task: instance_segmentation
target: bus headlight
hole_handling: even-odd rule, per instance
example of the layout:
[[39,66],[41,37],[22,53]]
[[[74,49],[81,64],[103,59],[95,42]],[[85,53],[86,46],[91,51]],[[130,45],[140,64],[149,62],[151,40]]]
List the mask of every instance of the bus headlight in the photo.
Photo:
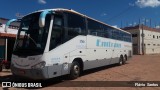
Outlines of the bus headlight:
[[41,62],[31,67],[33,69],[39,69],[37,68],[41,69],[45,67],[46,62],[44,61],[42,62]]

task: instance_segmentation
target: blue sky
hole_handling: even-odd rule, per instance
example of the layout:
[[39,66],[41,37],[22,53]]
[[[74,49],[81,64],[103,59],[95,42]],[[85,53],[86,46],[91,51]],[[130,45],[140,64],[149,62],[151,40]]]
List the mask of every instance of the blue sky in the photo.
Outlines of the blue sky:
[[53,8],[67,8],[72,9],[91,17],[104,22],[113,26],[117,26],[119,27],[124,26],[122,27],[128,26],[134,24],[134,25],[139,23],[139,19],[141,19],[141,23],[143,23],[145,20],[146,18],[146,24],[149,25],[150,25],[149,21],[151,18],[151,25],[155,27],[156,26],[158,27],[160,24],[160,1],[158,0],[1,0],[0,7],[0,12],[1,10],[0,17],[12,19],[12,18],[16,18],[16,13],[21,13],[19,14],[25,15],[29,13],[37,10]]

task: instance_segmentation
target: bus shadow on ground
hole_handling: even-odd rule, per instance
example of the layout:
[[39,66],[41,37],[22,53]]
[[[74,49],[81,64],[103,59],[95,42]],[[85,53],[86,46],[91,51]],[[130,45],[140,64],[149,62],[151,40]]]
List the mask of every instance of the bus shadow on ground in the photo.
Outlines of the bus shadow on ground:
[[[3,81],[4,82],[10,82],[25,83],[29,83],[27,82],[32,83],[42,83],[42,87],[38,88],[37,87],[35,88],[30,88],[32,87],[29,88],[25,87],[25,89],[38,89],[48,87],[65,87],[66,82],[71,81],[68,77],[67,75],[58,77],[45,80],[34,80],[22,77],[19,77],[11,75],[7,75],[5,76],[0,76],[0,87]],[[83,76],[95,73],[96,72],[100,71],[114,67],[118,66],[116,65],[118,64],[112,64],[114,65],[110,65],[96,68],[84,71],[81,75],[82,76]],[[3,90],[7,90],[10,88],[3,88]],[[66,86],[66,87],[70,87],[68,86],[70,85]],[[127,62],[126,64],[128,64]],[[72,84],[71,82],[70,84]]]
[[[83,72],[82,76],[83,76],[94,73],[100,71],[114,67],[120,66],[117,64],[111,64],[113,65],[109,65],[100,67],[87,70]],[[126,64],[128,64],[127,62]]]

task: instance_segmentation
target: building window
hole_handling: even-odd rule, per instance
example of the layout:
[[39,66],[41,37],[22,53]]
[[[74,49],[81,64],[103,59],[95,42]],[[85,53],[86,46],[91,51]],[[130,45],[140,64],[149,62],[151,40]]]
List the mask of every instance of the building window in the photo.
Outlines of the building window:
[[2,27],[2,23],[0,23],[0,27]]
[[157,38],[158,40],[158,35]]
[[153,35],[153,38],[155,38],[155,35]]
[[132,37],[137,37],[139,35],[136,34],[132,34]]
[[149,43],[148,46],[150,45]]
[[133,46],[137,46],[137,44],[133,44]]

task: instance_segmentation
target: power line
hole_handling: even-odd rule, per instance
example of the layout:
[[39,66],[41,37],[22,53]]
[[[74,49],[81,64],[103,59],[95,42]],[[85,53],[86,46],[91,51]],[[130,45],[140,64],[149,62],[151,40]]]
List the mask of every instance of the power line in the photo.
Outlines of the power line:
[[107,21],[111,21],[110,22],[114,20],[112,19],[114,19],[121,16],[122,15],[130,10],[134,7],[136,6],[130,6],[128,7],[124,10],[118,14],[108,19]]

